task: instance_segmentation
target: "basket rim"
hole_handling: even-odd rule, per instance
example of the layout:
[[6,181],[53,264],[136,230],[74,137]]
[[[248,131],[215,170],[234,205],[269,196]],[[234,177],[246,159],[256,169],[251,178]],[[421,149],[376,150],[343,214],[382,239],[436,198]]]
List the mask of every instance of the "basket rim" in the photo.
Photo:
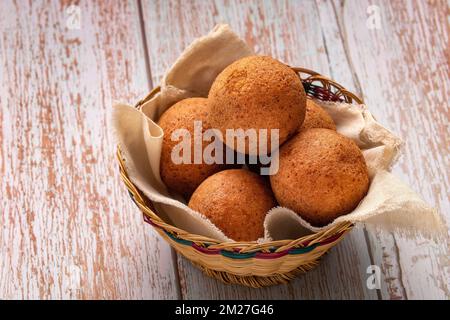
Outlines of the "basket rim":
[[[119,164],[120,177],[125,184],[132,199],[144,215],[144,221],[159,229],[176,242],[190,246],[205,254],[221,254],[230,258],[237,259],[253,258],[274,259],[287,254],[301,254],[313,250],[319,246],[339,241],[354,225],[350,222],[342,222],[318,232],[295,239],[278,240],[261,243],[254,241],[247,242],[239,241],[230,241],[224,242],[220,240],[187,232],[164,221],[156,213],[153,204],[132,182],[128,176],[124,159],[118,145],[117,150],[117,157]],[[340,101],[350,103],[363,104],[363,100],[336,82],[314,71],[305,68],[291,67],[298,75],[302,82],[308,96],[327,101]],[[148,101],[162,89],[158,85],[144,98],[134,106],[138,108]],[[302,79],[302,74],[306,74],[308,76]]]

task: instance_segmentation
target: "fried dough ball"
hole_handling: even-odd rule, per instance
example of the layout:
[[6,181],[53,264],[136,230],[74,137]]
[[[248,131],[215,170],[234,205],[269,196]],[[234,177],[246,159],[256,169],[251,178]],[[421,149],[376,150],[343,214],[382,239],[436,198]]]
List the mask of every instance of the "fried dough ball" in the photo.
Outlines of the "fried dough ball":
[[232,169],[219,172],[211,176],[202,183],[193,194],[189,202],[189,207],[199,212],[205,216],[215,225],[228,237],[236,241],[252,241],[256,240],[264,235],[263,223],[267,212],[276,205],[276,201],[268,184],[263,178],[254,173],[244,169]]
[[325,226],[336,218],[352,211],[366,194],[369,186],[369,177],[365,161],[361,152],[357,145],[351,140],[334,131],[327,129],[318,128],[302,131],[281,147],[279,157],[279,171],[270,177],[271,185],[276,198],[281,205],[291,209],[315,226]]
[[[226,168],[225,164],[206,164],[202,158],[202,164],[194,164],[194,120],[202,121],[202,126],[203,132],[211,127],[208,121],[208,110],[206,98],[188,98],[178,102],[165,111],[158,121],[158,125],[163,129],[164,133],[160,164],[160,174],[163,181],[169,189],[177,192],[188,198],[195,190],[206,178],[215,173]],[[191,135],[191,164],[185,164],[184,163],[178,164],[174,163],[171,158],[172,150],[181,141],[172,141],[171,136],[174,130],[181,128],[187,129]],[[203,150],[210,142],[204,141],[202,146]]]
[[[259,129],[267,129],[266,139],[261,139],[266,151],[271,149],[271,129],[279,129],[279,146],[296,132],[303,122],[305,116],[306,102],[306,95],[302,84],[296,73],[286,65],[268,56],[249,56],[241,59],[231,64],[220,73],[214,82],[209,92],[208,101],[210,109],[209,115],[212,126],[220,130],[227,145],[237,150],[236,138],[229,142],[226,138],[226,129],[256,129],[256,133],[259,139]],[[261,154],[266,152],[252,148],[247,137],[245,143],[245,150],[238,150],[243,153],[252,154]],[[258,139],[255,145],[259,145]]]
[[304,121],[302,125],[298,131],[314,128],[324,128],[334,130],[336,130],[336,126],[333,120],[327,112],[315,102],[311,99],[307,99],[306,108],[306,112]]

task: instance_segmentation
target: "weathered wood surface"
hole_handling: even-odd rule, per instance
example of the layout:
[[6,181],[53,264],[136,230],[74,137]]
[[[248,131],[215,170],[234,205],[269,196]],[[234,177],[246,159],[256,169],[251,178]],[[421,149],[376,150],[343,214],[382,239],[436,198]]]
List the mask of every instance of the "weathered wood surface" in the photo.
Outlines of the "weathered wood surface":
[[79,3],[81,16],[80,29],[69,30],[66,25],[68,17],[66,11],[69,2],[27,1],[0,1],[0,172],[1,211],[0,218],[0,299],[20,298],[95,298],[177,298],[177,292],[170,249],[143,220],[137,209],[131,202],[118,176],[115,149],[108,120],[109,112],[113,99],[132,101],[142,96],[149,90],[137,6],[134,2],[103,1],[95,2],[85,0]]
[[[438,208],[450,226],[449,192],[450,188],[449,165],[450,128],[449,121],[450,82],[449,77],[449,44],[448,3],[444,1],[367,1],[353,0],[334,3],[348,51],[348,58],[359,83],[364,98],[379,121],[400,135],[406,143],[403,156],[393,171],[428,201]],[[412,240],[398,234],[389,234],[383,231],[369,230],[368,235],[376,264],[381,266],[385,275],[386,288],[383,292],[383,298],[405,298],[414,299],[427,298],[450,299],[450,248],[449,241],[436,244],[421,237]],[[379,25],[370,22],[367,28],[367,18],[379,13]]]
[[[174,1],[132,0],[126,1],[78,1],[82,19],[79,30],[68,30],[66,9],[73,2],[1,1],[0,7],[0,168],[3,178],[0,182],[1,201],[0,230],[0,298],[238,298],[293,299],[326,298],[386,299],[427,298],[450,299],[449,243],[436,244],[421,238],[411,240],[377,230],[356,229],[325,257],[317,268],[287,285],[255,290],[236,286],[228,286],[206,277],[183,258],[174,256],[169,248],[141,218],[118,178],[110,127],[107,120],[112,99],[134,102],[149,91],[151,83],[158,83],[166,70],[193,39],[206,33],[217,23],[226,22],[259,53],[272,55],[292,65],[304,66],[330,76],[348,88],[362,95],[378,120],[402,136],[407,142],[404,156],[394,170],[428,201],[440,209],[449,222],[448,177],[449,130],[448,121],[449,82],[447,5],[445,1],[329,1],[323,0],[283,1]],[[366,268],[371,264],[378,264],[383,270],[381,291],[368,290]],[[380,13],[381,28],[367,28],[367,20],[375,11]]]

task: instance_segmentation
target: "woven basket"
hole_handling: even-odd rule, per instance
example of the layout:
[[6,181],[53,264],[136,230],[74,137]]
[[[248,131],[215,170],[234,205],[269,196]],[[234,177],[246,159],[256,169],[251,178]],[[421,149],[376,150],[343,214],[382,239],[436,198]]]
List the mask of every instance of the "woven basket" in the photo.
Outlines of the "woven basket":
[[[127,174],[121,154],[119,149],[117,153],[121,177],[129,192],[131,197],[143,213],[145,221],[155,227],[155,229],[176,251],[184,256],[210,276],[227,283],[239,284],[252,287],[259,287],[285,283],[294,278],[297,274],[306,272],[318,264],[319,258],[340,241],[346,233],[350,231],[353,226],[348,222],[342,223],[322,231],[293,240],[281,240],[259,244],[255,242],[224,242],[199,235],[189,233],[165,222],[156,214],[153,205],[145,196],[130,180]],[[335,82],[313,71],[302,68],[291,68],[299,75],[308,96],[325,101],[344,101],[348,103],[362,103],[361,99]],[[135,106],[138,107],[153,97],[161,89],[157,87],[146,97]]]

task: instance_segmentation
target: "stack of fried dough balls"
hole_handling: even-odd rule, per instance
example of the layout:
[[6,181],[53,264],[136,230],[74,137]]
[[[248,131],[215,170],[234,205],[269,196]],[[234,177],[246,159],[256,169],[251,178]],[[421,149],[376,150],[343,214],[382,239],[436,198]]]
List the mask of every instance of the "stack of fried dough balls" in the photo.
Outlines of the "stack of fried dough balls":
[[[315,226],[324,226],[339,216],[351,212],[365,195],[369,185],[367,168],[360,149],[354,142],[336,132],[336,126],[329,114],[315,102],[307,97],[300,79],[292,69],[271,57],[263,56],[251,56],[239,60],[226,67],[217,77],[210,90],[208,98],[191,98],[180,101],[167,110],[158,121],[164,132],[160,169],[161,177],[168,188],[184,195],[188,202],[189,207],[205,216],[229,238],[238,241],[254,241],[264,236],[264,219],[269,210],[278,204],[291,209]],[[276,174],[267,179],[245,168],[238,169],[232,164],[174,164],[170,154],[178,141],[172,141],[171,134],[177,128],[187,128],[192,134],[195,120],[202,120],[204,130],[211,128],[217,129],[224,148],[247,155],[260,155],[268,150],[276,150],[279,157],[279,168]],[[254,147],[246,136],[244,150],[237,149],[236,141],[227,141],[227,129],[244,130],[255,129],[258,135],[261,129],[267,129],[267,141],[257,136],[259,144],[265,144],[264,148]],[[270,134],[272,129],[279,129],[279,151]]]

